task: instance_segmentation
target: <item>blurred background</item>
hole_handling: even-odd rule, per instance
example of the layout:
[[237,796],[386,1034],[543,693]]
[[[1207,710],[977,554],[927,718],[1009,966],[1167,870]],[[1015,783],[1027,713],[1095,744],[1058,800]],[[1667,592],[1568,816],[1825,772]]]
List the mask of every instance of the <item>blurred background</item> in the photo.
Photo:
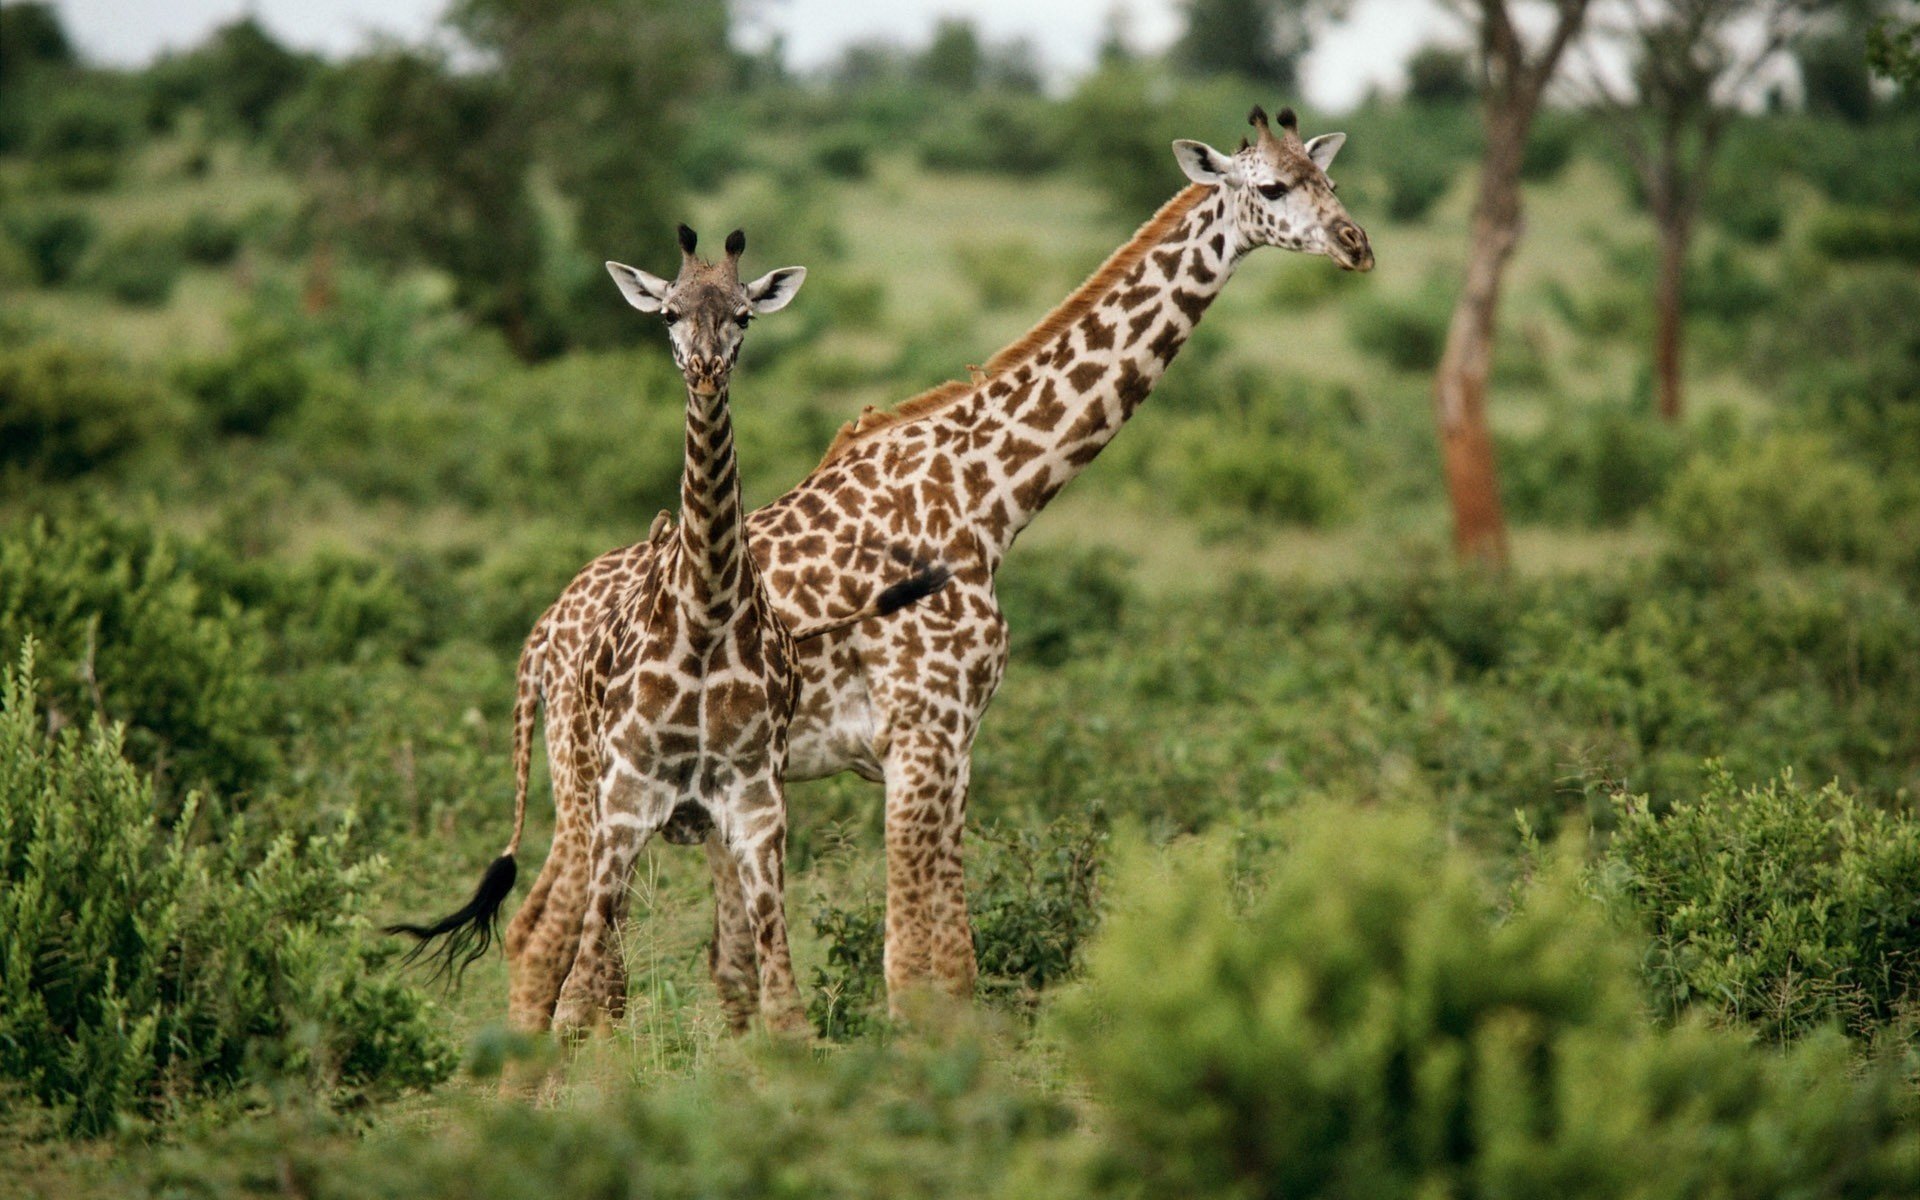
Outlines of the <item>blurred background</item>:
[[[109,931],[44,958],[72,997],[106,994],[99,962],[147,971],[159,1042],[111,1011],[67,1016],[112,1073],[0,1004],[0,1071],[92,1132],[321,1071],[330,1100],[434,1083],[454,1069],[447,1029],[493,1062],[504,969],[491,958],[443,1009],[396,981],[369,997],[341,980],[394,979],[364,923],[447,908],[506,828],[512,664],[529,625],[589,557],[635,539],[677,496],[684,394],[658,324],[629,310],[600,265],[608,257],[669,273],[682,220],[710,247],[743,226],[749,271],[808,266],[796,303],[753,327],[733,392],[748,500],[765,503],[810,471],[841,421],[963,373],[1030,326],[1181,185],[1172,139],[1235,146],[1251,104],[1299,109],[1303,134],[1348,133],[1332,175],[1378,255],[1370,275],[1271,250],[1250,257],[1134,423],[1025,535],[1002,576],[1015,660],[975,752],[969,869],[987,1004],[1027,1031],[1100,923],[1108,835],[1211,838],[1237,897],[1261,894],[1297,809],[1448,853],[1495,889],[1533,878],[1541,837],[1573,830],[1599,872],[1654,934],[1629,946],[1656,1021],[1717,1022],[1768,1044],[1838,1027],[1845,1063],[1910,1040],[1920,934],[1920,304],[1920,12],[1891,0],[1129,0],[895,0],[424,0],[142,4],[0,4],[0,652],[10,661],[7,760],[50,773],[0,775],[1,833],[70,810],[65,859],[0,855],[0,877],[48,914],[137,910],[244,977],[292,980],[243,1004],[184,985],[175,951],[140,959]],[[880,1027],[880,793],[845,778],[796,789],[790,921],[821,1036],[857,1041]],[[631,1034],[600,1065],[617,1080],[702,1079],[724,1041],[704,973],[705,867],[662,852],[643,869]],[[1091,1050],[1034,1049],[1020,1032],[1004,1055],[1019,1085],[1077,1104]],[[244,926],[141,908],[199,878],[273,900]],[[219,852],[166,884],[81,870],[131,829],[127,863]],[[932,1101],[942,1139],[918,1174],[1005,1162]],[[45,732],[120,723],[96,758],[56,760]],[[402,1125],[450,1122],[441,1090],[400,1110]],[[1397,859],[1360,850],[1356,878],[1396,887]],[[1146,932],[1108,971],[1152,970]],[[1380,830],[1380,808],[1416,816],[1420,834]],[[325,911],[312,943],[274,932]],[[1750,862],[1688,847],[1773,846]],[[1142,1089],[1107,1075],[1116,1112]],[[1781,860],[1828,873],[1781,881]],[[324,995],[318,1014],[275,996]]]

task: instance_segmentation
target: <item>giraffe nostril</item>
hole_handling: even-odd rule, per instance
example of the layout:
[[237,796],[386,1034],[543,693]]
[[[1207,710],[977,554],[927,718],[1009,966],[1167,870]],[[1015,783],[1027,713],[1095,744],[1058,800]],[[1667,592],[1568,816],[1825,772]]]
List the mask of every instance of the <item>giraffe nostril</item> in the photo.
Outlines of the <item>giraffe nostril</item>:
[[1364,237],[1356,226],[1349,224],[1339,228],[1337,235],[1342,244],[1357,251],[1363,247],[1365,243]]

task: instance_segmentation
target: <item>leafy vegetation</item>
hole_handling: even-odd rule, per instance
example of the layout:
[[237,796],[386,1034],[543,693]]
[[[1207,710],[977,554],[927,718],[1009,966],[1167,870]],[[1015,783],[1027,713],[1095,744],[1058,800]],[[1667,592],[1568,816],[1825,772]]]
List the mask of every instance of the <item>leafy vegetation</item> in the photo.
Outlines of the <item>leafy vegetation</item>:
[[[999,576],[1014,660],[975,744],[966,853],[980,990],[972,1012],[886,1017],[882,795],[850,776],[794,786],[789,909],[818,1048],[728,1038],[706,974],[706,863],[658,846],[635,878],[630,1016],[615,1033],[564,1053],[499,1027],[505,983],[497,956],[437,1003],[420,996],[366,923],[429,910],[497,848],[510,814],[507,709],[519,639],[582,562],[639,535],[676,496],[685,394],[657,333],[617,300],[599,261],[669,268],[672,222],[747,231],[751,262],[813,270],[793,310],[755,330],[737,382],[737,435],[751,503],[799,479],[848,416],[957,376],[1023,330],[1181,185],[1171,138],[1235,144],[1248,85],[1110,46],[1096,70],[1050,97],[1032,51],[949,21],[925,48],[855,47],[819,79],[728,46],[722,5],[472,2],[452,14],[462,51],[389,46],[331,63],[285,48],[250,20],[138,72],[79,62],[49,7],[7,4],[0,30],[0,653],[9,661],[0,736],[0,1167],[30,1195],[545,1196],[572,1190],[671,1195],[1905,1195],[1920,1191],[1913,1084],[1920,715],[1920,289],[1910,271],[1916,117],[1908,101],[1867,93],[1825,45],[1815,107],[1734,120],[1707,183],[1686,290],[1688,421],[1659,424],[1645,349],[1654,243],[1602,126],[1580,111],[1543,113],[1526,152],[1527,235],[1514,256],[1487,395],[1519,569],[1500,579],[1447,568],[1431,382],[1457,283],[1479,135],[1467,61],[1427,51],[1398,101],[1301,122],[1350,134],[1333,174],[1380,258],[1371,275],[1271,252],[1249,257],[1129,429],[1021,538]],[[492,1094],[551,1069],[550,1105]],[[526,850],[537,861],[550,817],[537,781]]]

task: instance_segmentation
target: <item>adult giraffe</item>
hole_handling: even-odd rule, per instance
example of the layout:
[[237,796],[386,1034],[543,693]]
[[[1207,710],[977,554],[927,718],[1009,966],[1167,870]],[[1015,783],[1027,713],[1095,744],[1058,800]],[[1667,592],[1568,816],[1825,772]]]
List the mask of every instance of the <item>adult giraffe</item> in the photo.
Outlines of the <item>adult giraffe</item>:
[[[1280,111],[1277,134],[1257,106],[1248,117],[1258,136],[1229,155],[1197,141],[1174,142],[1175,157],[1190,181],[1039,325],[993,357],[974,381],[943,384],[886,412],[870,410],[841,430],[820,465],[797,487],[748,518],[748,543],[777,609],[790,626],[805,626],[845,604],[840,573],[864,545],[897,545],[954,571],[946,589],[910,608],[814,639],[800,647],[801,693],[789,732],[788,780],[811,779],[850,770],[886,785],[886,977],[893,1008],[913,986],[929,982],[958,995],[970,993],[976,970],[964,891],[961,844],[973,738],[1008,661],[1006,627],[994,594],[994,575],[1017,536],[1064,485],[1084,469],[1136,411],[1245,255],[1264,245],[1327,256],[1343,269],[1369,271],[1374,261],[1366,235],[1344,211],[1326,174],[1346,135],[1331,132],[1302,143],[1291,109]],[[513,1021],[524,1028],[547,1027],[562,983],[555,947],[579,936],[596,811],[597,766],[561,715],[593,703],[588,663],[605,640],[617,598],[643,582],[656,543],[643,541],[589,563],[537,623],[522,652],[515,710],[516,808],[524,808],[535,710],[544,698],[556,813],[555,841],[537,882],[507,931]],[[717,920],[714,964],[739,961],[738,922]]]

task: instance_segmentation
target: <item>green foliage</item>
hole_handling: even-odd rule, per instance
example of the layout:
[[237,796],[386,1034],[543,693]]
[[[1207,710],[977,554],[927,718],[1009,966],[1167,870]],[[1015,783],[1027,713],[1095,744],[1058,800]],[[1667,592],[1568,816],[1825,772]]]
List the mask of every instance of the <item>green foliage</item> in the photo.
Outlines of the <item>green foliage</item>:
[[6,213],[4,220],[4,231],[25,253],[39,283],[45,286],[57,286],[71,278],[96,237],[97,225],[88,214],[75,210],[41,210]]
[[302,841],[282,834],[256,856],[238,836],[209,847],[190,841],[191,815],[172,833],[156,824],[153,786],[122,758],[117,733],[97,727],[46,733],[28,651],[0,688],[0,1040],[0,1073],[42,1103],[57,1106],[68,1133],[105,1133],[122,1116],[163,1116],[195,1101],[290,1076],[305,1077],[322,1092],[351,1097],[434,1083],[448,1075],[453,1061],[421,996],[403,987],[366,978],[376,961],[363,944],[358,908],[377,864],[348,862],[345,833]]
[[79,282],[106,292],[126,304],[142,307],[154,307],[167,302],[185,265],[178,240],[158,230],[145,229],[133,231],[109,241],[100,248],[90,268],[77,277]]
[[1285,524],[1313,527],[1335,522],[1351,512],[1356,487],[1350,459],[1341,446],[1324,437],[1277,429],[1256,419],[1235,421],[1187,422],[1169,445],[1174,498],[1184,510],[1204,519],[1245,519],[1260,525]]
[[1127,607],[1134,597],[1126,575],[1127,560],[1109,549],[1035,548],[1013,559],[996,578],[996,591],[1008,623],[1012,656],[1016,659],[1054,667],[1101,644],[1119,631]]
[[1714,769],[1700,797],[1658,814],[1645,796],[1620,799],[1619,824],[1597,876],[1604,890],[1650,932],[1643,970],[1662,1014],[1671,1019],[1697,1008],[1751,1027],[1771,1041],[1786,1041],[1835,1025],[1864,1037],[1904,1016],[1920,989],[1920,826],[1909,816],[1882,810],[1831,783],[1813,793],[1788,774],[1759,787],[1741,788],[1724,769]]
[[1910,89],[1920,82],[1920,22],[1901,22],[1890,17],[1868,33],[1869,62],[1876,73],[1896,81]]
[[218,126],[254,138],[267,131],[280,107],[303,86],[318,64],[314,57],[295,53],[279,43],[251,13],[214,29],[202,44],[186,53],[164,58],[149,72],[150,103],[157,119],[170,124],[182,109],[196,108]]
[[222,434],[259,436],[298,411],[314,390],[314,379],[286,331],[258,328],[245,332],[228,351],[216,357],[183,362],[175,369],[176,384],[196,402],[215,430]]
[[1217,843],[1124,872],[1115,912],[1090,954],[1089,987],[1061,1005],[1066,1044],[1103,1103],[1102,1137],[1084,1186],[1090,1194],[1268,1196],[1602,1196],[1779,1195],[1805,1188],[1892,1195],[1920,1178],[1920,1154],[1907,1097],[1893,1071],[1851,1076],[1831,1041],[1780,1057],[1693,1026],[1661,1035],[1642,1026],[1626,947],[1560,872],[1526,889],[1520,909],[1497,920],[1476,874],[1423,822],[1388,814],[1316,812],[1288,825],[1285,852],[1267,862],[1244,913],[1226,879],[1228,865]]
[[[1045,990],[1071,977],[1077,969],[1081,945],[1092,934],[1100,914],[1100,879],[1105,838],[1090,818],[1070,815],[1034,831],[987,827],[968,846],[972,877],[967,887],[981,993],[1005,1006],[1030,1015]],[[812,929],[825,944],[826,966],[815,968],[808,1013],[821,1037],[844,1041],[877,1031],[884,983],[884,906],[870,894],[846,905],[823,899],[812,914]]]
[[1345,10],[1340,0],[1184,0],[1185,27],[1172,52],[1173,60],[1192,74],[1225,74],[1270,90],[1291,94],[1297,87],[1299,62],[1311,46],[1316,26],[1323,17]]
[[1405,96],[1411,102],[1427,106],[1469,103],[1477,97],[1477,90],[1471,75],[1471,60],[1465,52],[1441,45],[1426,45],[1415,51],[1406,62],[1407,83]]
[[1417,372],[1431,371],[1439,362],[1451,313],[1451,299],[1441,290],[1431,287],[1411,296],[1365,296],[1352,305],[1346,323],[1348,337],[1359,350],[1382,359],[1387,365],[1398,371]]
[[1681,554],[1710,569],[1723,569],[1776,558],[1792,562],[1870,562],[1886,551],[1885,496],[1870,471],[1841,455],[1830,440],[1816,435],[1775,434],[1752,445],[1738,447],[1734,458],[1696,458],[1675,480],[1662,507],[1665,523]]
[[1611,403],[1558,411],[1538,433],[1523,439],[1502,439],[1503,494],[1515,516],[1576,525],[1618,526],[1659,501],[1682,462],[1682,440],[1676,431],[1635,406]]
[[1920,264],[1920,212],[1903,212],[1851,207],[1837,207],[1823,210],[1814,219],[1808,231],[1809,242],[1816,251],[1836,261],[1884,258],[1908,264]]
[[1784,383],[1784,390],[1819,427],[1840,438],[1854,454],[1893,473],[1920,460],[1920,319],[1920,285],[1911,272],[1888,266],[1800,290],[1770,325],[1770,336],[1757,340],[1753,372],[1757,378]]
[[94,354],[53,342],[31,342],[16,346],[0,346],[0,485],[10,490],[62,482],[117,469],[140,452],[167,438],[177,424],[171,397],[121,364]]
[[262,671],[267,646],[258,620],[239,613],[233,601],[196,572],[167,541],[131,524],[95,519],[53,523],[37,518],[0,536],[0,643],[17,646],[29,634],[43,644],[44,696],[63,722],[79,722],[88,714],[125,724],[125,750],[138,765],[162,777],[168,791],[209,783],[231,794],[261,783],[275,756],[268,732],[274,715]]
[[954,248],[955,258],[961,274],[976,291],[982,304],[989,309],[1006,309],[1028,305],[1043,280],[1045,270],[1036,270],[1037,249],[1023,240],[963,242]]
[[1806,108],[1809,113],[1860,123],[1872,116],[1875,101],[1866,41],[1859,29],[1841,28],[1824,35],[1804,39],[1795,50]]
[[1036,96],[985,94],[966,103],[938,108],[916,131],[921,162],[931,169],[983,171],[1018,176],[1034,176],[1045,172],[1057,165],[1060,149],[1050,104]]
[[242,234],[240,225],[212,211],[203,209],[191,213],[180,231],[180,250],[190,263],[208,266],[221,266],[231,261],[239,251]]

